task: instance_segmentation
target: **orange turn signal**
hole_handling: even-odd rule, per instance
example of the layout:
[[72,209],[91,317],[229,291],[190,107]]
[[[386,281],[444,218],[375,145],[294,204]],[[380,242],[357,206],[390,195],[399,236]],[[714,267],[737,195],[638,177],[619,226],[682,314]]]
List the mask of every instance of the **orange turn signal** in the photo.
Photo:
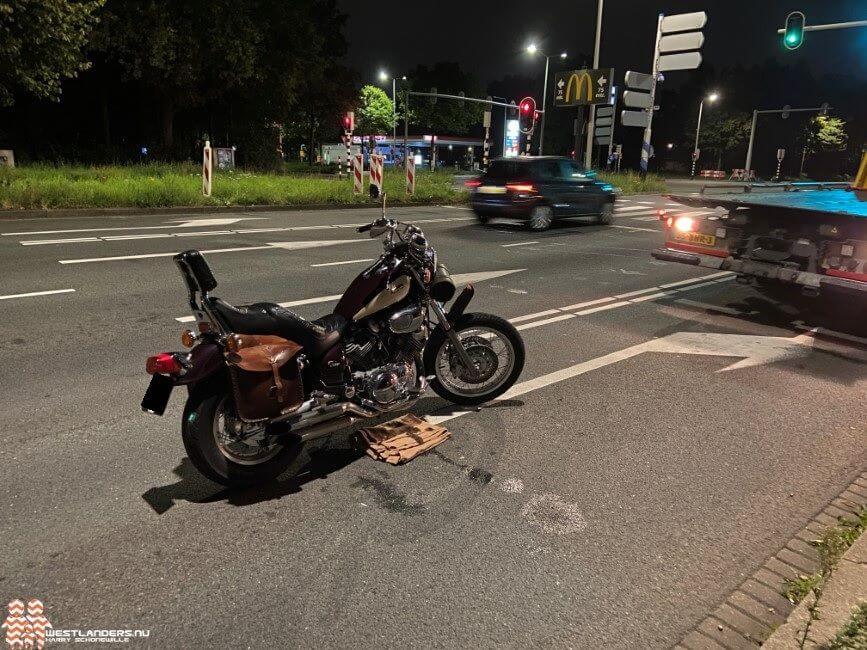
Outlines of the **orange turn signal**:
[[181,335],[181,340],[182,344],[186,347],[191,347],[195,344],[197,336],[190,330],[184,330]]

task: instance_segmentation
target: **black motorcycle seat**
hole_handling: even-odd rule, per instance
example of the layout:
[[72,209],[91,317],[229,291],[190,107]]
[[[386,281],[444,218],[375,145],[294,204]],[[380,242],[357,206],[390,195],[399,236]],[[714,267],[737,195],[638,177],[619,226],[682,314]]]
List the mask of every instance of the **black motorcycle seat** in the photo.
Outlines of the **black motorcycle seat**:
[[347,323],[345,318],[336,314],[330,314],[314,321],[308,321],[290,310],[273,303],[265,302],[236,307],[218,298],[210,298],[210,304],[217,314],[233,332],[243,334],[264,334],[277,335],[296,342],[303,346],[306,352],[314,357],[320,356],[332,348],[339,341]]

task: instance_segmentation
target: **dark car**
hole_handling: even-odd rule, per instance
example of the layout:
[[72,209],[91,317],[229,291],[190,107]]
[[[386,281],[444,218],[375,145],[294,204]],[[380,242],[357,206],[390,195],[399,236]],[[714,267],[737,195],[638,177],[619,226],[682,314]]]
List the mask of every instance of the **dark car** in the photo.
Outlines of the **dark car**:
[[542,156],[494,159],[480,178],[465,182],[471,193],[472,208],[482,223],[493,217],[507,217],[527,220],[532,230],[546,230],[556,217],[595,216],[598,223],[607,224],[612,222],[615,197],[613,186],[598,180],[592,170],[587,170],[574,160],[564,157]]

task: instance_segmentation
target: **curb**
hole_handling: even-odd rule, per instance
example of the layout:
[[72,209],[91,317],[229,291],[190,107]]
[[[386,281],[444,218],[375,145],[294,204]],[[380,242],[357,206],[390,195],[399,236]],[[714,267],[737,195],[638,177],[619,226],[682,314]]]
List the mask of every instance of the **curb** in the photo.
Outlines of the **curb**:
[[[867,535],[862,534],[840,559],[837,567],[826,583],[822,584],[822,597],[819,605],[820,617],[811,623],[809,635],[803,647],[808,648],[824,647],[850,619],[854,608],[863,602],[867,602]],[[788,618],[764,643],[762,647],[772,650],[788,650],[802,637],[810,616],[808,609],[815,601],[815,596],[811,593],[801,601]]]
[[837,524],[837,517],[854,517],[861,507],[867,506],[867,471],[858,474],[847,488],[819,512],[781,549],[751,575],[720,605],[681,639],[675,648],[679,650],[744,650],[755,649],[769,639],[778,628],[786,624],[796,607],[781,595],[785,579],[815,572],[819,568],[817,551],[809,543],[826,528]]
[[[41,217],[46,218],[117,216],[134,216],[220,213],[231,212],[299,211],[310,210],[347,210],[380,208],[381,204],[377,202],[372,203],[330,204],[317,203],[311,204],[249,205],[222,206],[218,205],[186,206],[173,206],[146,208],[128,207],[106,208],[75,208],[0,210],[0,220]],[[440,201],[417,201],[415,202],[393,202],[388,204],[388,208],[459,205],[464,202],[444,203]]]

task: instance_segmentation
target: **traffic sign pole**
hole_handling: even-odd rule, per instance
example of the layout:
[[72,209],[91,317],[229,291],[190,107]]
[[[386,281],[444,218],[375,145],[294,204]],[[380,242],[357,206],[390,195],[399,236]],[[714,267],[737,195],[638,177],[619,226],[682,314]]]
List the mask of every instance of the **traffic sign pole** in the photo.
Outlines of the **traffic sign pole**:
[[833,109],[827,102],[818,107],[800,108],[792,108],[788,105],[781,109],[754,110],[745,164],[745,172],[748,176],[751,169],[758,114],[780,114],[783,118],[787,118],[790,113],[799,112],[818,112],[826,115],[828,111]]
[[702,99],[699,108],[695,142],[692,160],[691,176],[694,177],[695,175],[699,149],[699,138],[703,109],[703,105],[704,99]]
[[[595,38],[593,68],[599,69],[600,49],[601,41],[602,19],[604,4],[604,0],[598,0],[597,11],[596,33]],[[593,147],[593,137],[595,114],[595,104],[591,104],[589,108],[589,119],[587,133],[587,139],[585,155],[585,168],[589,169],[591,166],[591,158]]]
[[540,125],[540,132],[538,154],[542,156],[542,150],[546,117],[545,116],[545,112],[547,97],[547,87],[549,72],[549,66],[550,56],[546,56],[545,75],[543,86],[543,98],[542,115]]
[[653,107],[655,104],[655,93],[658,80],[660,55],[659,54],[659,45],[662,34],[662,25],[665,14],[659,14],[657,31],[654,49],[652,70],[651,74],[652,78],[649,96],[650,100],[650,108],[647,112],[647,122],[645,127],[640,160],[641,175],[645,177],[648,171],[651,146]]

